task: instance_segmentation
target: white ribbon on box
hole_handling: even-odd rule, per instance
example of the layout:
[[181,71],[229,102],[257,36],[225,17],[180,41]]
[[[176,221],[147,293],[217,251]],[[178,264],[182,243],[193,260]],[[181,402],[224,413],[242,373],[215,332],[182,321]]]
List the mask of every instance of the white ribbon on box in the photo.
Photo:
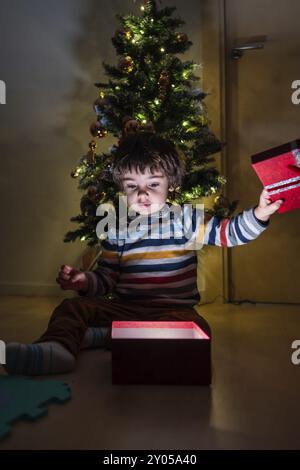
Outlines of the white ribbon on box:
[[[286,191],[295,188],[300,187],[300,176],[295,177],[291,178],[269,185],[263,187],[269,191],[270,196],[271,195]],[[296,150],[292,150],[293,156],[294,156],[296,165],[300,172],[300,150],[298,149],[294,149]],[[285,187],[277,189],[270,191],[269,190],[273,188],[279,188],[277,187],[282,186],[285,185]],[[297,183],[295,184],[292,183]]]

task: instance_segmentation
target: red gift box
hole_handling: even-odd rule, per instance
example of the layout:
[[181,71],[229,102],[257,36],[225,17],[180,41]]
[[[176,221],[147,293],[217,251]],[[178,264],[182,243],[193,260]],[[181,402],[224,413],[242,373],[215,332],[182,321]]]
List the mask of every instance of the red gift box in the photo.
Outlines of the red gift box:
[[291,211],[300,207],[300,139],[272,148],[260,153],[251,156],[252,166],[261,181],[271,197],[271,201],[274,202],[279,199],[283,199],[284,201],[278,211],[280,213]]
[[112,384],[179,385],[210,385],[211,381],[210,336],[206,333],[210,333],[209,325],[203,320],[205,332],[194,321],[112,321],[112,343],[111,347],[112,361]]

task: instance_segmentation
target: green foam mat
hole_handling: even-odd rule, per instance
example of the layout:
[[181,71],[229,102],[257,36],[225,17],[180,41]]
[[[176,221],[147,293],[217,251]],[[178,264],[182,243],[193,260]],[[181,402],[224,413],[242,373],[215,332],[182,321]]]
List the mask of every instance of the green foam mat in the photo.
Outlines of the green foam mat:
[[71,392],[69,386],[63,382],[55,380],[36,380],[20,376],[0,376],[0,441],[10,433],[11,425],[20,420],[26,419],[32,421],[48,414],[47,405],[53,402],[63,403],[71,398]]

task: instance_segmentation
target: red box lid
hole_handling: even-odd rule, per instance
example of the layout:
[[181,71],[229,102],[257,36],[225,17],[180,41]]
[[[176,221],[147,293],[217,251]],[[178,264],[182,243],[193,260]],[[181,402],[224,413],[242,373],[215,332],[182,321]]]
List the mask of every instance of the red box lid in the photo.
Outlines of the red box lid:
[[251,156],[252,166],[264,186],[268,191],[271,197],[271,201],[273,202],[279,199],[285,200],[277,212],[281,213],[293,210],[300,207],[300,138],[282,145],[275,147],[269,149]]

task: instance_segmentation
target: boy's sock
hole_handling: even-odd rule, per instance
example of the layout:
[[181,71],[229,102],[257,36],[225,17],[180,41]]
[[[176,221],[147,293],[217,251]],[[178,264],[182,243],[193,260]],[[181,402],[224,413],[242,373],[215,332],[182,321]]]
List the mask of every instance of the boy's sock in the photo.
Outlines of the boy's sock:
[[111,328],[109,327],[89,327],[86,331],[86,332],[81,344],[80,349],[95,348],[101,348],[108,347],[108,349],[110,344]]
[[2,365],[8,374],[19,375],[42,375],[63,373],[71,371],[74,369],[76,361],[75,357],[61,344],[55,341],[50,341],[48,342],[44,342],[32,344],[8,343],[6,347],[6,364]]

